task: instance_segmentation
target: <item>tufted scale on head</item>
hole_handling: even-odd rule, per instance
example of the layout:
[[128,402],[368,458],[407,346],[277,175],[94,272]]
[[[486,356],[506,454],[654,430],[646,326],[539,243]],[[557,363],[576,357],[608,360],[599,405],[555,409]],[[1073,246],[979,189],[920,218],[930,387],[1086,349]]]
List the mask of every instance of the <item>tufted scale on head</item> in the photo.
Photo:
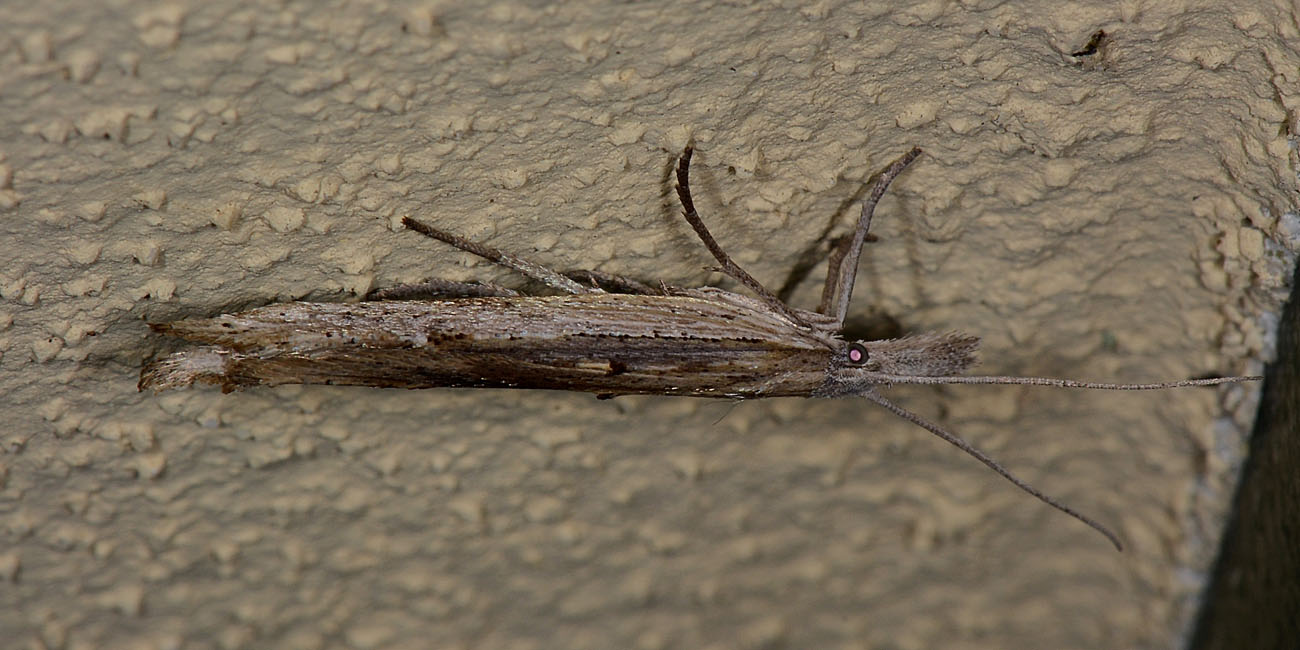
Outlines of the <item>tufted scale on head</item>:
[[975,364],[979,338],[955,332],[920,334],[882,341],[875,341],[868,344],[872,361],[876,364],[873,369],[881,374],[920,376],[950,376],[960,374]]

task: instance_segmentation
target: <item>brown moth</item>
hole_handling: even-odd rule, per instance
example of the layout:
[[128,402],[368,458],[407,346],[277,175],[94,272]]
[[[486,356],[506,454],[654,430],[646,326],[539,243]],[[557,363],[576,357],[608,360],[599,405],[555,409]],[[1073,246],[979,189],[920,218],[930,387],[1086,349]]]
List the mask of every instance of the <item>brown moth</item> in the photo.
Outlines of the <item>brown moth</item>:
[[961,449],[1034,497],[1092,527],[1121,549],[1119,538],[1106,527],[1027,484],[960,437],[884,398],[879,391],[893,384],[1026,384],[1075,388],[1138,390],[1212,385],[1252,380],[1260,377],[1227,377],[1142,384],[1117,384],[1034,377],[961,375],[974,364],[979,338],[957,333],[927,333],[880,341],[845,341],[840,335],[875,206],[893,180],[922,152],[914,147],[880,173],[862,209],[854,234],[833,247],[820,307],[814,312],[790,307],[732,261],[713,238],[693,206],[688,180],[691,146],[680,156],[676,171],[682,214],[726,273],[749,289],[755,298],[717,288],[654,287],[619,276],[592,271],[563,273],[404,217],[405,227],[520,272],[563,295],[527,296],[493,284],[434,281],[373,292],[366,302],[351,304],[294,302],[209,318],[150,324],[154,331],[204,344],[151,362],[142,370],[138,389],[166,390],[199,382],[219,385],[226,392],[258,385],[323,384],[402,388],[469,387],[554,389],[591,392],[605,398],[630,393],[737,399],[789,396],[816,397],[862,396]]

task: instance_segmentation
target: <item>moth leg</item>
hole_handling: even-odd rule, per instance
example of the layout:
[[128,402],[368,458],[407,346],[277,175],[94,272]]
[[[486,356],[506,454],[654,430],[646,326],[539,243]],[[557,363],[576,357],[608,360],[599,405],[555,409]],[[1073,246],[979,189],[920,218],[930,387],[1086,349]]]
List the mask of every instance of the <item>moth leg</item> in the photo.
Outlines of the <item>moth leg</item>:
[[404,300],[422,300],[444,298],[492,297],[519,296],[520,292],[489,283],[479,282],[460,282],[436,279],[418,283],[402,284],[391,287],[373,290],[364,297],[365,301]]
[[837,329],[842,326],[846,316],[863,245],[867,237],[875,207],[892,181],[921,153],[921,149],[914,147],[880,173],[868,198],[863,202],[861,215],[852,238],[836,246],[832,251],[826,284],[824,288],[822,304],[818,311],[832,317]]
[[544,266],[505,252],[493,247],[466,239],[457,235],[437,229],[408,217],[403,217],[402,222],[404,226],[419,233],[444,242],[467,252],[477,255],[495,263],[517,271],[554,289],[572,294],[603,293],[601,289],[580,284]]
[[837,293],[840,268],[852,242],[852,237],[839,237],[832,242],[827,261],[828,271],[827,280],[824,286],[820,303],[817,312],[825,315],[832,307],[832,303]]
[[666,295],[666,290],[658,289],[651,286],[623,276],[592,270],[576,270],[563,273],[565,276],[577,282],[596,286],[611,293],[642,295]]
[[693,146],[688,145],[679,159],[676,174],[678,182],[676,188],[678,196],[683,208],[683,216],[710,252],[721,265],[721,270],[753,291],[762,301],[794,322],[807,327],[808,323],[798,313],[783,302],[732,260],[721,248],[702,221],[695,209],[689,187],[689,165],[693,152]]

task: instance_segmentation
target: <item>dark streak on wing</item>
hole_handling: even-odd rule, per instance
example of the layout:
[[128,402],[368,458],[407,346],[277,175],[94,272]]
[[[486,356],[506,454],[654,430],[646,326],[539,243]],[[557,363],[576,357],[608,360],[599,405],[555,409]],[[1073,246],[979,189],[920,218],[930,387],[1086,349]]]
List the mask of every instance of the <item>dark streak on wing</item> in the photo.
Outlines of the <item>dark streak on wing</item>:
[[158,331],[225,348],[207,352],[193,377],[160,378],[166,368],[185,367],[182,351],[146,370],[141,386],[198,381],[221,384],[225,390],[260,384],[307,383],[412,388],[441,387],[504,387],[561,389],[613,394],[642,393],[729,397],[809,394],[823,378],[832,353],[824,341],[803,332],[753,300],[728,293],[720,300],[686,296],[620,296],[498,297],[419,302],[383,302],[352,304],[282,304],[215,318],[182,321],[155,327]]
[[[309,383],[405,388],[466,387],[538,388],[617,394],[647,393],[724,397],[751,397],[781,395],[806,395],[822,382],[831,352],[780,350],[767,345],[749,345],[730,341],[688,342],[665,354],[662,343],[622,342],[618,345],[597,345],[581,336],[539,350],[521,351],[513,347],[441,345],[408,350],[383,349],[360,352],[331,348],[310,353],[285,353],[268,356],[234,354],[226,368],[223,383],[235,387],[260,384]],[[788,381],[773,383],[774,368],[787,376]]]

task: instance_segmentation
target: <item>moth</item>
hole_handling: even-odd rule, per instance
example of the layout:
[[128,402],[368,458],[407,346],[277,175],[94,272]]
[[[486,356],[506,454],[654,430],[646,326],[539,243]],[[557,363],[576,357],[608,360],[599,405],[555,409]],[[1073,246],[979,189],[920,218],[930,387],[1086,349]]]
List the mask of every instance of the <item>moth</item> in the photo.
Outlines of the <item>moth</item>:
[[1097,530],[1122,551],[1120,538],[1104,525],[1034,488],[959,436],[887,400],[880,391],[895,384],[1023,384],[1091,389],[1148,390],[1255,380],[1260,377],[1227,377],[1141,384],[1115,384],[1037,377],[962,375],[974,364],[979,338],[959,333],[924,333],[888,340],[846,340],[841,335],[860,258],[877,204],[889,186],[922,152],[915,147],[881,171],[864,202],[853,234],[832,245],[820,304],[816,312],[790,307],[735,263],[720,247],[695,210],[688,182],[693,147],[688,146],[676,162],[677,190],[684,217],[725,273],[752,292],[751,296],[713,287],[654,286],[596,270],[564,273],[406,217],[404,227],[516,271],[549,287],[559,295],[527,295],[493,284],[437,280],[376,291],[359,303],[292,302],[214,317],[150,324],[154,331],[203,345],[154,360],[143,368],[138,388],[159,391],[200,383],[219,385],[225,392],[261,385],[324,384],[416,389],[442,387],[522,388],[584,391],[607,397],[628,394],[655,394],[739,400],[781,396],[865,398],[956,446],[1035,498]]

